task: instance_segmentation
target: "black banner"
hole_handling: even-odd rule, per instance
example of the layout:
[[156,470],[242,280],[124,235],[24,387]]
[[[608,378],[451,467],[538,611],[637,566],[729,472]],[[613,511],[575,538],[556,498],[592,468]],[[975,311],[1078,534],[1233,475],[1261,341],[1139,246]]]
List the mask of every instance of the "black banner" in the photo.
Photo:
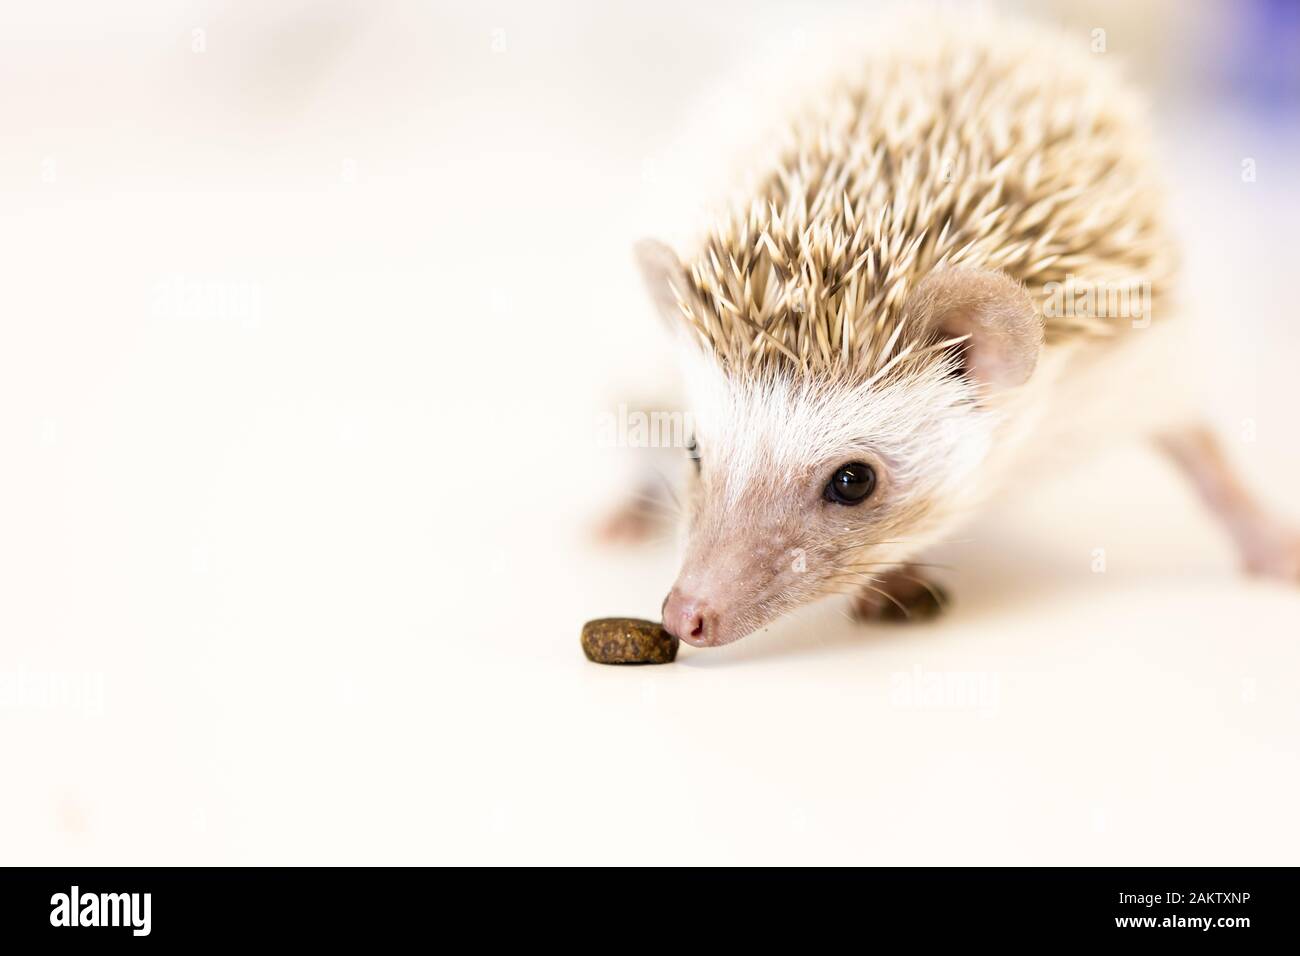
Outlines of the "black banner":
[[429,940],[533,931],[538,945],[561,945],[574,936],[590,943],[735,941],[748,937],[796,942],[850,935],[866,946],[907,937],[924,946],[939,941],[1134,941],[1175,947],[1205,941],[1226,946],[1291,940],[1295,936],[1297,879],[1294,869],[966,869],[778,870],[668,869],[653,870],[231,869],[85,869],[0,870],[0,915],[7,943],[59,944],[75,938],[79,946],[149,946],[150,942],[220,944],[251,941],[367,945],[408,941],[414,933]]

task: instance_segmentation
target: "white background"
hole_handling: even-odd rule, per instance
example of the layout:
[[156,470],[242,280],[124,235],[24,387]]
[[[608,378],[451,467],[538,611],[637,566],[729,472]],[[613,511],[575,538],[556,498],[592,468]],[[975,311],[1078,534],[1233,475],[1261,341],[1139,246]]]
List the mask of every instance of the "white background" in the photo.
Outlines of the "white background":
[[[112,11],[100,4],[8,5],[0,19],[0,186],[0,863],[313,863],[320,862],[1295,863],[1300,590],[1242,579],[1230,549],[1176,475],[1146,449],[1121,448],[976,527],[950,550],[954,611],[934,626],[861,629],[829,602],[721,651],[684,650],[672,667],[617,669],[586,663],[577,644],[583,620],[615,613],[654,616],[676,570],[669,544],[610,554],[589,546],[589,529],[629,474],[626,452],[596,447],[595,416],[661,387],[666,351],[626,251],[645,232],[679,240],[698,224],[720,161],[736,157],[722,117],[797,81],[826,23],[790,5],[600,4],[153,4]],[[1190,275],[1188,313],[1210,355],[1206,405],[1255,485],[1297,520],[1294,257],[1297,148],[1183,71],[1199,16],[1105,4],[1075,23],[1083,44],[1098,22],[1155,94]],[[969,677],[984,691],[976,699],[903,700],[899,689]],[[1241,182],[1242,157],[1257,160],[1257,181]]]

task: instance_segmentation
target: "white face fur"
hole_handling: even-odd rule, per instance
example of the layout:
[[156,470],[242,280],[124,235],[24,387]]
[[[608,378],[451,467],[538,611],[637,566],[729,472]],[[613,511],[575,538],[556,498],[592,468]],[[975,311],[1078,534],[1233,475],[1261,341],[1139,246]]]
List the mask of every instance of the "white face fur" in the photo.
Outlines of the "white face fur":
[[[991,445],[996,416],[974,401],[974,387],[938,357],[905,380],[855,389],[820,379],[730,380],[711,360],[696,354],[688,367],[700,467],[691,480],[688,550],[673,594],[700,607],[707,625],[696,636],[688,626],[677,626],[678,636],[691,643],[718,645],[739,639],[777,617],[826,594],[855,590],[942,536],[983,492],[979,469]],[[862,499],[850,501],[830,486],[845,465],[849,476],[862,478],[864,466],[875,479]]]

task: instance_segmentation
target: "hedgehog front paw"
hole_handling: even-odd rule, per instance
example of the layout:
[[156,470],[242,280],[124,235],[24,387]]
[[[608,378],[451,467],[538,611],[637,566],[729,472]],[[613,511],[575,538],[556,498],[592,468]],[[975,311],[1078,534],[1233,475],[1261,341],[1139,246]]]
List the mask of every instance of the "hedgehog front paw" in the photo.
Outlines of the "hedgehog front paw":
[[852,598],[851,612],[855,620],[865,623],[882,621],[892,623],[915,622],[930,620],[938,616],[949,604],[950,600],[945,590],[909,572],[898,571],[885,574],[869,586],[864,585]]

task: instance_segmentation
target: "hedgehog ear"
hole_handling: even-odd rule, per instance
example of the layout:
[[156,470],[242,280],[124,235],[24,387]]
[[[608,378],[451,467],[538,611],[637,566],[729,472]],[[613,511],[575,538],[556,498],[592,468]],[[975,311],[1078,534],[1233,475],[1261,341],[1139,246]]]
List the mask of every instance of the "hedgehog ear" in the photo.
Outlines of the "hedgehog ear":
[[658,240],[642,239],[634,244],[634,254],[652,300],[661,318],[674,329],[683,318],[682,311],[678,303],[678,294],[685,296],[690,288],[685,268],[671,248]]
[[962,347],[963,373],[976,382],[997,389],[1016,386],[1026,382],[1034,370],[1043,342],[1043,323],[1028,293],[1005,273],[961,267],[939,269],[927,275],[908,297],[906,311],[912,321],[920,321],[942,338],[968,337]]

